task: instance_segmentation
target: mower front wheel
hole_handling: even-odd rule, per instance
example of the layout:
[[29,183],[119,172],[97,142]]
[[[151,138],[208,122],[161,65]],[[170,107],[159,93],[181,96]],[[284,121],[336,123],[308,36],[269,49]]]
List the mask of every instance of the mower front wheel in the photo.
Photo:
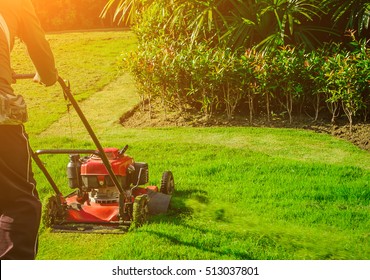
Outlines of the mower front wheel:
[[173,175],[171,171],[165,171],[162,176],[161,184],[161,188],[160,189],[161,193],[171,195],[173,194],[175,187],[174,179]]
[[145,193],[145,195],[136,196],[133,204],[133,211],[131,228],[133,229],[141,226],[147,221],[149,212],[148,209],[148,197]]
[[50,196],[45,206],[43,216],[43,220],[45,227],[49,228],[56,224],[60,223],[63,219],[64,215],[62,206],[61,206],[57,197],[55,196]]

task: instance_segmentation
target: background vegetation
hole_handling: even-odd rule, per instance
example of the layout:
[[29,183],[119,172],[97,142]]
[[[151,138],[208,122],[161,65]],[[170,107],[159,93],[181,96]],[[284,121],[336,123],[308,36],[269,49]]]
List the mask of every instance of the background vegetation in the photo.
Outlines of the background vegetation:
[[[118,122],[119,116],[141,100],[132,79],[126,75],[121,76],[118,70],[121,50],[128,54],[136,45],[136,38],[129,32],[90,32],[85,33],[58,34],[48,35],[62,77],[70,80],[72,89],[101,141],[103,146],[123,147],[126,143],[130,146],[128,153],[139,161],[148,161],[150,169],[150,184],[159,184],[163,170],[172,170],[175,176],[176,190],[168,214],[153,217],[142,227],[122,235],[108,235],[73,233],[67,234],[53,233],[42,225],[40,232],[40,243],[38,259],[57,260],[120,259],[208,259],[370,259],[370,200],[370,153],[361,150],[349,143],[326,135],[290,129],[252,128],[171,128],[123,129]],[[33,149],[62,148],[93,148],[92,142],[74,113],[63,114],[68,110],[59,87],[44,88],[29,81],[18,81],[14,89],[26,97],[30,112],[30,120],[27,127]],[[65,195],[70,191],[65,173],[68,157],[62,156],[46,156],[42,159]],[[18,43],[13,55],[14,67],[19,73],[33,71],[22,46]],[[41,199],[44,203],[53,191],[35,165],[34,170]]]
[[370,4],[366,1],[266,0],[247,0],[167,1],[109,0],[105,11],[111,11],[111,5],[118,4],[115,17],[127,22],[133,22],[139,42],[138,50],[126,57],[124,66],[133,73],[144,99],[161,98],[165,111],[170,107],[183,111],[189,108],[195,108],[209,116],[215,112],[225,114],[231,119],[235,113],[247,116],[252,124],[254,116],[264,116],[268,122],[272,115],[283,116],[291,122],[294,116],[308,116],[317,121],[319,117],[329,119],[334,122],[337,116],[346,116],[351,125],[355,117],[362,121],[367,121],[368,115],[370,84],[370,53],[368,41],[370,14]]
[[76,1],[72,0],[31,0],[35,7],[36,12],[40,20],[42,27],[47,31],[56,31],[90,29],[112,27],[117,27],[117,24],[112,21],[113,12],[108,13],[105,19],[100,18],[99,16],[107,1],[105,0],[80,0]]

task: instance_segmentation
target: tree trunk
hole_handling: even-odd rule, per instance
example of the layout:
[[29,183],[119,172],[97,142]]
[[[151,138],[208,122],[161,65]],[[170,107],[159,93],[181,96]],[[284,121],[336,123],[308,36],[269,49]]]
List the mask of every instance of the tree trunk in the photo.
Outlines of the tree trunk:
[[291,93],[288,93],[286,96],[286,107],[289,117],[289,122],[291,125],[292,121],[292,117],[293,103],[292,105],[293,101],[293,98]]
[[269,93],[266,93],[266,105],[267,121],[269,125],[270,123],[270,114],[271,116],[270,107],[270,102]]
[[354,112],[352,111],[354,111],[352,106],[346,106],[346,105],[342,100],[342,106],[343,110],[345,113],[349,121],[350,131],[350,135],[352,135],[353,116]]
[[319,113],[320,99],[320,95],[318,94],[316,94],[316,106],[314,105],[315,112],[315,116],[314,121],[316,122],[318,119]]
[[248,98],[249,112],[249,123],[252,124],[253,122],[253,96],[249,90],[248,94]]

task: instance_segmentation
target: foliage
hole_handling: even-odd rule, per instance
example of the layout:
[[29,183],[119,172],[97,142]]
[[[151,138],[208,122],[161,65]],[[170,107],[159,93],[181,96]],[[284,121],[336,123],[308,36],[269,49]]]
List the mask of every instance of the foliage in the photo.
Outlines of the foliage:
[[326,47],[307,53],[305,56],[304,66],[305,66],[304,74],[305,78],[303,83],[304,91],[312,103],[312,106],[314,110],[313,119],[315,121],[317,121],[320,113],[322,104],[322,100],[327,94],[327,81],[325,75],[324,68],[323,68],[328,56],[330,55],[328,50],[328,46],[324,46]]
[[296,44],[304,43],[308,47],[313,47],[313,44],[306,34],[309,33],[314,30],[320,30],[316,27],[311,30],[310,25],[305,25],[305,28],[299,28],[302,24],[302,22],[312,22],[315,18],[319,18],[320,10],[319,1],[293,0],[295,1],[287,0],[276,0],[274,1],[261,1],[265,4],[259,15],[262,16],[266,16],[273,19],[274,24],[273,33],[262,40],[259,44],[265,47],[270,47],[286,45],[288,43],[294,42]]
[[368,114],[368,97],[369,85],[368,81],[369,51],[366,39],[356,38],[354,31],[349,37],[352,43],[348,45],[333,43],[324,44],[319,48],[317,32],[328,31],[335,33],[335,29],[319,28],[319,19],[334,6],[314,0],[217,0],[197,1],[175,0],[169,1],[119,0],[109,0],[105,12],[114,4],[118,4],[115,15],[123,20],[132,20],[139,41],[138,50],[126,57],[124,67],[132,72],[138,82],[143,100],[147,100],[150,108],[152,98],[159,98],[165,111],[172,107],[181,111],[191,108],[198,110],[207,116],[217,113],[225,113],[228,119],[233,118],[236,112],[244,114],[248,110],[248,118],[252,124],[254,116],[265,113],[269,123],[272,117],[287,117],[290,123],[296,115],[308,114],[316,121],[321,116],[331,115],[333,123],[338,115],[345,114],[352,125],[354,116],[362,116],[365,121]]
[[354,41],[353,43],[358,44],[358,48],[351,52],[342,50],[337,52],[330,57],[328,59],[324,65],[325,76],[327,83],[325,86],[330,96],[328,100],[329,103],[341,103],[344,112],[348,118],[350,125],[350,129],[352,129],[353,118],[359,110],[365,106],[364,99],[367,95],[370,84],[369,65],[370,54],[369,50],[366,46],[366,41],[363,40],[359,42]]
[[37,14],[43,27],[47,31],[55,31],[75,29],[85,29],[100,28],[108,26],[112,26],[112,13],[107,14],[107,18],[103,20],[99,18],[101,11],[105,7],[106,0],[80,0],[76,1],[72,0],[32,0]]
[[302,64],[299,55],[301,54],[295,50],[297,49],[287,46],[276,50],[269,54],[269,73],[273,73],[274,80],[269,83],[275,91],[275,96],[276,100],[280,103],[287,113],[289,117],[289,122],[292,123],[292,117],[294,101],[302,94],[302,86],[299,82],[301,71]]
[[[365,41],[358,42],[360,49],[351,51],[344,49],[339,45],[326,46],[315,51],[306,52],[301,49],[289,46],[282,47],[269,52],[262,52],[252,48],[240,56],[228,49],[218,48],[211,48],[205,44],[179,46],[176,42],[169,46],[164,40],[158,45],[158,39],[154,42],[150,41],[140,46],[139,51],[131,54],[125,59],[126,65],[135,76],[143,95],[148,95],[149,99],[153,97],[159,97],[167,110],[169,106],[182,110],[188,107],[197,108],[207,115],[212,115],[215,111],[220,112],[224,111],[228,118],[232,118],[237,110],[243,110],[243,103],[248,103],[249,121],[253,121],[253,115],[261,113],[263,106],[269,122],[271,112],[280,115],[286,113],[291,123],[294,115],[305,113],[310,115],[317,121],[320,111],[323,117],[327,114],[322,110],[326,103],[334,123],[336,116],[342,112],[346,114],[351,125],[355,116],[362,115],[366,121],[369,86],[369,51]],[[261,109],[256,108],[257,103]]]
[[[253,124],[254,108],[254,102],[255,96],[259,94],[263,94],[265,91],[268,91],[266,82],[267,80],[267,66],[264,57],[261,53],[256,53],[256,49],[247,49],[245,54],[241,56],[241,64],[239,70],[242,89],[246,94],[249,112],[249,122]],[[267,114],[269,119],[270,113],[268,107],[267,110]],[[267,92],[266,95],[267,96],[266,103],[268,102],[268,97],[269,93]]]
[[[317,21],[323,12],[319,0],[250,0],[246,1],[236,0],[185,1],[183,0],[161,1],[131,0],[109,0],[104,10],[103,14],[109,11],[115,3],[116,7],[115,17],[138,25],[146,25],[146,21],[153,19],[146,16],[150,14],[155,18],[163,17],[161,27],[169,27],[176,30],[175,39],[186,40],[186,36],[193,43],[203,40],[213,45],[229,47],[235,50],[242,46],[251,47],[257,44],[262,48],[291,43],[302,43],[311,48],[317,41],[316,36],[318,32],[333,32],[329,29],[321,27],[317,24],[309,25],[308,23]],[[151,13],[153,6],[160,6],[161,10],[156,16]]]
[[126,24],[131,24],[136,21],[136,18],[138,14],[142,12],[143,8],[153,3],[155,1],[147,0],[108,0],[102,11],[102,16],[104,17],[108,14],[110,9],[115,9],[114,15],[113,16],[113,20],[121,22],[125,21]]
[[359,36],[361,36],[364,38],[368,38],[368,34],[370,25],[370,4],[368,0],[348,0],[342,1],[330,0],[326,0],[321,3],[327,9],[329,14],[332,14],[332,18],[335,24],[339,25],[339,30],[343,33],[349,30],[357,30]]

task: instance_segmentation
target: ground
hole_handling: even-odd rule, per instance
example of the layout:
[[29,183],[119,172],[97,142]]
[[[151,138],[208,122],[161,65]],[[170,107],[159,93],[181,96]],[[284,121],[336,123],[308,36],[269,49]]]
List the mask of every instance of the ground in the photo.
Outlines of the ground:
[[321,120],[317,122],[313,122],[311,118],[300,118],[290,124],[288,120],[275,117],[269,124],[264,120],[267,118],[258,118],[254,120],[252,125],[246,117],[239,116],[229,119],[223,116],[215,116],[208,117],[190,110],[182,113],[173,110],[169,110],[165,113],[162,106],[159,102],[152,102],[150,113],[148,104],[144,105],[140,104],[136,106],[121,117],[121,124],[126,127],[153,127],[176,126],[208,127],[215,126],[244,126],[267,127],[277,127],[296,128],[312,130],[318,133],[323,133],[332,134],[333,136],[347,140],[364,150],[370,151],[370,123],[355,123],[352,128],[352,133],[350,129],[346,119],[340,119],[336,125],[332,125],[328,120]]

